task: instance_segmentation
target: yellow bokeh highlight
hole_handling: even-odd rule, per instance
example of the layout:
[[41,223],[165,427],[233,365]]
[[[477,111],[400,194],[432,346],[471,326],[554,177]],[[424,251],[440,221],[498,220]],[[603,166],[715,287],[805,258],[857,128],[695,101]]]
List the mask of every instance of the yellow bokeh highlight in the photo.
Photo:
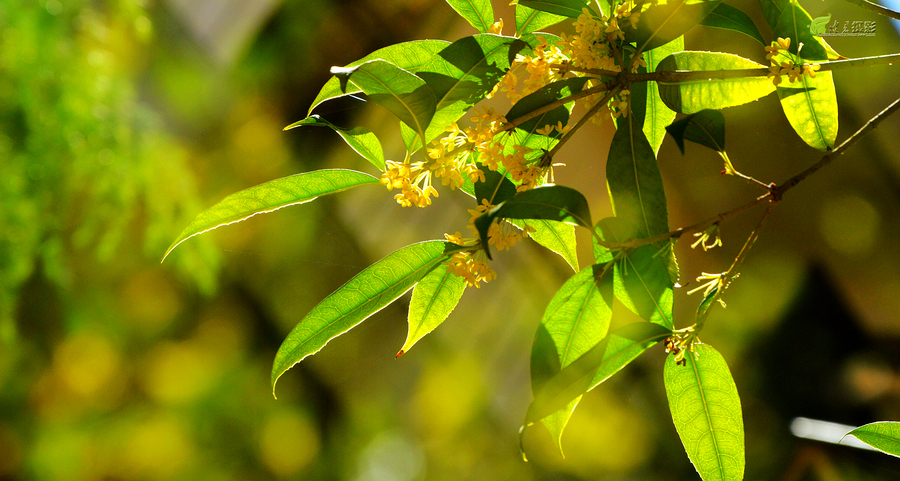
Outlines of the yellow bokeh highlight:
[[64,387],[75,395],[85,398],[108,397],[118,393],[121,389],[123,384],[121,369],[122,359],[120,354],[107,338],[98,333],[90,332],[83,332],[66,339],[58,345],[54,353],[54,372]]
[[451,436],[456,433],[483,407],[485,394],[482,380],[483,368],[471,358],[461,358],[446,360],[429,365],[422,373],[418,387],[413,400],[414,415],[417,422],[428,436],[440,437]]
[[307,467],[316,457],[319,453],[320,443],[318,433],[307,417],[299,413],[288,411],[274,412],[266,419],[261,429],[259,443],[259,456],[262,462],[277,476],[288,476],[296,473]]
[[882,217],[869,201],[859,196],[851,194],[831,198],[824,203],[819,211],[820,231],[825,241],[834,250],[847,255],[854,255],[861,254],[869,250],[876,242]]
[[127,472],[130,479],[169,479],[189,469],[191,460],[196,458],[196,449],[187,428],[180,420],[162,415],[155,415],[137,424],[126,439],[120,468]]
[[143,384],[146,391],[157,401],[167,404],[184,404],[189,403],[208,393],[219,379],[222,373],[222,368],[208,351],[200,349],[191,342],[159,344],[148,356],[148,364],[143,374]]
[[149,336],[157,334],[168,327],[182,308],[182,300],[172,280],[158,271],[143,271],[133,276],[128,277],[121,293],[121,305],[127,315],[127,319],[141,334]]

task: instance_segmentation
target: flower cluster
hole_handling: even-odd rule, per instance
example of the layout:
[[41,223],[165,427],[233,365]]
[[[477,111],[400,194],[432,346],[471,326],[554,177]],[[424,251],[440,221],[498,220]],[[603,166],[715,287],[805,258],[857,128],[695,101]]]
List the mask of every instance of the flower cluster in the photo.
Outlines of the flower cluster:
[[480,287],[479,281],[486,283],[496,278],[496,274],[494,270],[489,267],[487,263],[478,258],[483,253],[480,251],[474,255],[469,252],[466,251],[453,254],[451,258],[444,263],[447,265],[447,271],[466,280],[468,286]]
[[772,63],[768,77],[772,79],[773,85],[778,86],[782,81],[784,75],[787,75],[791,83],[798,81],[802,75],[808,76],[815,79],[815,73],[821,66],[817,64],[800,64],[790,61],[779,61],[778,58],[784,56],[783,53],[789,50],[791,39],[778,38],[771,46],[764,47],[767,52],[766,58]]
[[[510,100],[514,104],[520,99],[555,81],[563,79],[566,73],[552,67],[569,61],[560,48],[554,45],[550,45],[544,36],[538,36],[538,45],[532,50],[531,55],[517,54],[515,60],[508,71],[497,85],[494,90],[504,91]],[[523,66],[528,75],[523,81],[521,91],[516,91],[519,81],[517,73]]]
[[478,161],[492,171],[497,171],[502,166],[517,185],[517,190],[522,191],[530,189],[542,183],[546,173],[544,168],[539,165],[537,160],[530,160],[526,157],[534,150],[527,147],[517,145],[507,149],[505,143],[497,140],[497,135],[504,131],[504,127],[507,122],[505,118],[489,107],[485,107],[470,119],[475,125],[465,130],[465,134],[473,146],[474,151],[478,153]]
[[610,113],[613,118],[617,118],[620,116],[627,117],[629,110],[628,106],[630,99],[630,90],[623,90],[610,100],[609,107]]

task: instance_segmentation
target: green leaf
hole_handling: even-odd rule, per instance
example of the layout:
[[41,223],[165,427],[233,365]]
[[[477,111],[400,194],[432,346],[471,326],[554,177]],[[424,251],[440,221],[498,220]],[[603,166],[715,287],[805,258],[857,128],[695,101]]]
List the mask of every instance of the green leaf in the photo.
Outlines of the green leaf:
[[628,238],[649,237],[668,231],[667,208],[666,198],[662,179],[653,150],[647,140],[637,119],[632,115],[620,119],[609,149],[607,164],[607,182],[614,213],[618,219],[628,225]]
[[[615,296],[627,308],[645,320],[661,325],[669,329],[673,329],[673,290],[674,280],[672,274],[674,259],[671,240],[643,246],[631,250],[627,250],[616,252],[615,278]],[[610,242],[623,242],[629,239],[630,227],[619,218],[606,218],[597,223],[601,239]],[[595,255],[604,256],[605,249],[598,249],[595,244]]]
[[397,358],[407,352],[416,342],[439,326],[449,315],[457,305],[463,294],[467,284],[464,278],[457,276],[447,269],[438,267],[427,274],[415,285],[410,303],[408,317],[408,336],[401,350],[397,354]]
[[589,1],[583,0],[519,0],[518,4],[541,11],[571,18],[578,18],[582,13],[582,9],[588,7]]
[[675,141],[684,156],[684,140],[689,140],[700,144],[719,152],[725,152],[724,115],[718,110],[706,109],[678,120],[665,128]]
[[637,44],[637,51],[641,52],[661,46],[673,40],[682,35],[699,23],[710,13],[714,10],[721,0],[671,0],[667,3],[654,4],[640,14],[640,18],[636,27],[632,27],[630,22],[624,22],[620,25],[625,35],[625,41]]
[[900,422],[875,422],[856,428],[847,434],[855,437],[866,444],[875,448],[887,454],[900,457]]
[[603,340],[545,382],[541,388],[535,392],[534,400],[529,407],[526,415],[525,424],[531,424],[561,410],[566,409],[569,403],[611,377],[652,346],[671,335],[671,331],[662,326],[653,323],[637,322],[618,328]]
[[[756,100],[773,92],[775,88],[770,79],[764,76],[721,79],[700,79],[676,82],[666,81],[658,81],[661,97],[668,107],[678,112],[689,114],[705,109],[718,109],[740,105]],[[764,68],[763,65],[735,55],[715,52],[684,51],[667,57],[659,65],[658,71],[668,71],[689,70],[698,71]]]
[[457,40],[437,54],[417,71],[417,75],[422,78],[435,94],[436,102],[436,111],[426,131],[426,142],[430,141],[443,133],[445,128],[463,116],[468,110],[486,97],[510,67],[509,54],[511,46],[519,41],[512,37],[505,37],[492,34],[478,34]]
[[[547,306],[534,340],[531,359],[532,387],[534,393],[538,393],[547,381],[599,343],[606,336],[611,317],[611,306],[613,298],[612,275],[607,275],[612,264],[588,267],[573,276],[559,289]],[[543,422],[560,446],[562,432],[578,401],[577,397],[563,408],[544,418]]]
[[517,4],[515,8],[515,14],[517,35],[521,37],[538,30],[558,23],[566,19],[567,17],[537,10]]
[[[580,92],[590,78],[584,77],[576,77],[550,83],[521,99],[508,111],[506,118],[511,121],[531,113],[536,110]],[[570,110],[574,104],[574,100],[564,106],[560,106],[548,112],[544,113],[517,126],[517,129],[530,133],[549,125],[556,125],[559,121],[565,126],[568,122]]]
[[739,395],[726,362],[714,348],[704,344],[693,344],[692,351],[685,354],[685,365],[677,365],[674,356],[667,356],[664,368],[665,386],[673,421],[687,453],[695,468],[704,481],[741,481],[744,473],[744,432]]
[[799,53],[800,57],[807,60],[828,60],[828,54],[823,40],[813,35],[810,28],[812,17],[795,1],[791,1],[781,13],[777,24],[773,29],[773,35],[777,38],[791,38],[791,43],[789,47],[789,52],[798,56],[798,45],[802,43],[802,48]]
[[737,8],[721,2],[700,24],[705,26],[734,31],[749,36],[763,45],[767,45],[755,24],[749,16],[741,10]]
[[384,60],[376,59],[352,68],[332,68],[332,73],[345,80],[352,80],[371,100],[387,109],[415,131],[421,138],[425,138],[425,130],[434,115],[437,101],[434,93],[423,79]]
[[238,222],[255,215],[271,212],[288,206],[312,201],[319,196],[343,191],[358,186],[370,184],[378,184],[379,180],[371,175],[350,170],[330,169],[298,174],[270,181],[238,192],[230,195],[212,207],[200,213],[181,233],[166,251],[163,260],[181,243],[192,237],[209,231],[221,226]]
[[[675,112],[667,107],[660,97],[657,82],[646,82],[647,92],[645,115],[643,126],[643,131],[655,154],[658,152],[665,135],[665,127],[675,119]],[[647,64],[646,72],[650,73],[656,71],[659,63],[667,56],[684,50],[684,41],[682,35],[674,40],[644,53],[644,59]]]
[[[375,59],[382,59],[413,73],[440,51],[451,43],[443,40],[416,40],[388,46],[375,51],[359,60],[346,65],[345,67],[354,67]],[[307,116],[311,115],[313,109],[327,100],[362,92],[351,80],[344,90],[338,77],[333,76],[323,86],[310,107]]]
[[464,19],[480,32],[487,33],[494,22],[494,12],[490,0],[447,0],[448,4]]
[[766,21],[770,28],[774,31],[784,10],[789,7],[790,0],[760,0],[760,6]]
[[510,220],[515,226],[522,228],[525,224],[535,230],[529,233],[529,237],[542,246],[558,254],[577,272],[579,268],[577,253],[575,231],[574,226],[560,222],[548,220],[532,219],[528,220]]
[[360,127],[356,127],[349,129],[342,128],[335,125],[317,115],[313,115],[307,118],[291,124],[283,129],[288,130],[302,126],[308,126],[329,127],[339,134],[351,148],[371,163],[380,170],[384,170],[385,159],[380,141],[376,135],[367,129]]
[[822,151],[831,150],[834,146],[838,128],[838,107],[835,89],[831,72],[819,72],[814,79],[804,75],[797,81],[798,87],[784,87],[780,86],[776,89],[784,112],[790,124],[803,141],[812,147]]
[[486,200],[492,205],[497,205],[511,198],[516,195],[516,187],[510,179],[500,172],[488,170],[484,170],[485,182],[479,182],[474,184],[474,190],[476,199],[478,205],[482,205],[482,201]]
[[490,257],[488,249],[488,230],[492,222],[497,219],[538,219],[558,221],[577,224],[588,228],[592,226],[589,208],[586,200],[582,194],[576,190],[568,187],[556,185],[535,188],[519,193],[476,219],[475,225],[478,229],[481,241],[486,253]]
[[273,394],[277,380],[285,372],[308,356],[317,352],[331,339],[345,332],[388,305],[411,288],[421,279],[447,258],[445,250],[455,246],[442,241],[425,241],[399,249],[364,270],[323,300],[306,315],[287,336],[276,354],[271,375]]

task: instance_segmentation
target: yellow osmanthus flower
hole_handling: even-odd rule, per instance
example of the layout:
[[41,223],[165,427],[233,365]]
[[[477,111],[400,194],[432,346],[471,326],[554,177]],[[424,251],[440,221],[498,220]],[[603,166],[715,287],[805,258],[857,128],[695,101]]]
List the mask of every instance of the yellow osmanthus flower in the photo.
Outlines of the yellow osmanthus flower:
[[488,33],[494,34],[497,35],[501,35],[502,30],[504,25],[503,20],[502,18],[492,24],[488,31]]
[[485,283],[496,278],[496,272],[489,267],[487,263],[477,257],[482,257],[482,250],[474,255],[468,252],[461,252],[453,254],[451,258],[444,263],[447,267],[447,271],[466,280],[468,286],[480,287],[479,281]]
[[629,109],[628,107],[630,95],[630,90],[622,90],[619,94],[613,97],[610,101],[609,109],[612,117],[617,118],[620,116],[627,117]]

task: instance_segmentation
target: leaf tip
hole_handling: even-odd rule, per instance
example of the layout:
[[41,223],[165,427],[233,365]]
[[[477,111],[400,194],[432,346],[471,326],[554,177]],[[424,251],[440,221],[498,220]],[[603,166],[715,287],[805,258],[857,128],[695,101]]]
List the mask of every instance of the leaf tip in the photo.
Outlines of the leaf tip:
[[395,359],[398,358],[404,354],[406,352],[402,349],[395,355]]
[[524,462],[529,462],[524,448],[524,433],[525,429],[529,424],[523,424],[519,430],[519,448],[520,454]]

